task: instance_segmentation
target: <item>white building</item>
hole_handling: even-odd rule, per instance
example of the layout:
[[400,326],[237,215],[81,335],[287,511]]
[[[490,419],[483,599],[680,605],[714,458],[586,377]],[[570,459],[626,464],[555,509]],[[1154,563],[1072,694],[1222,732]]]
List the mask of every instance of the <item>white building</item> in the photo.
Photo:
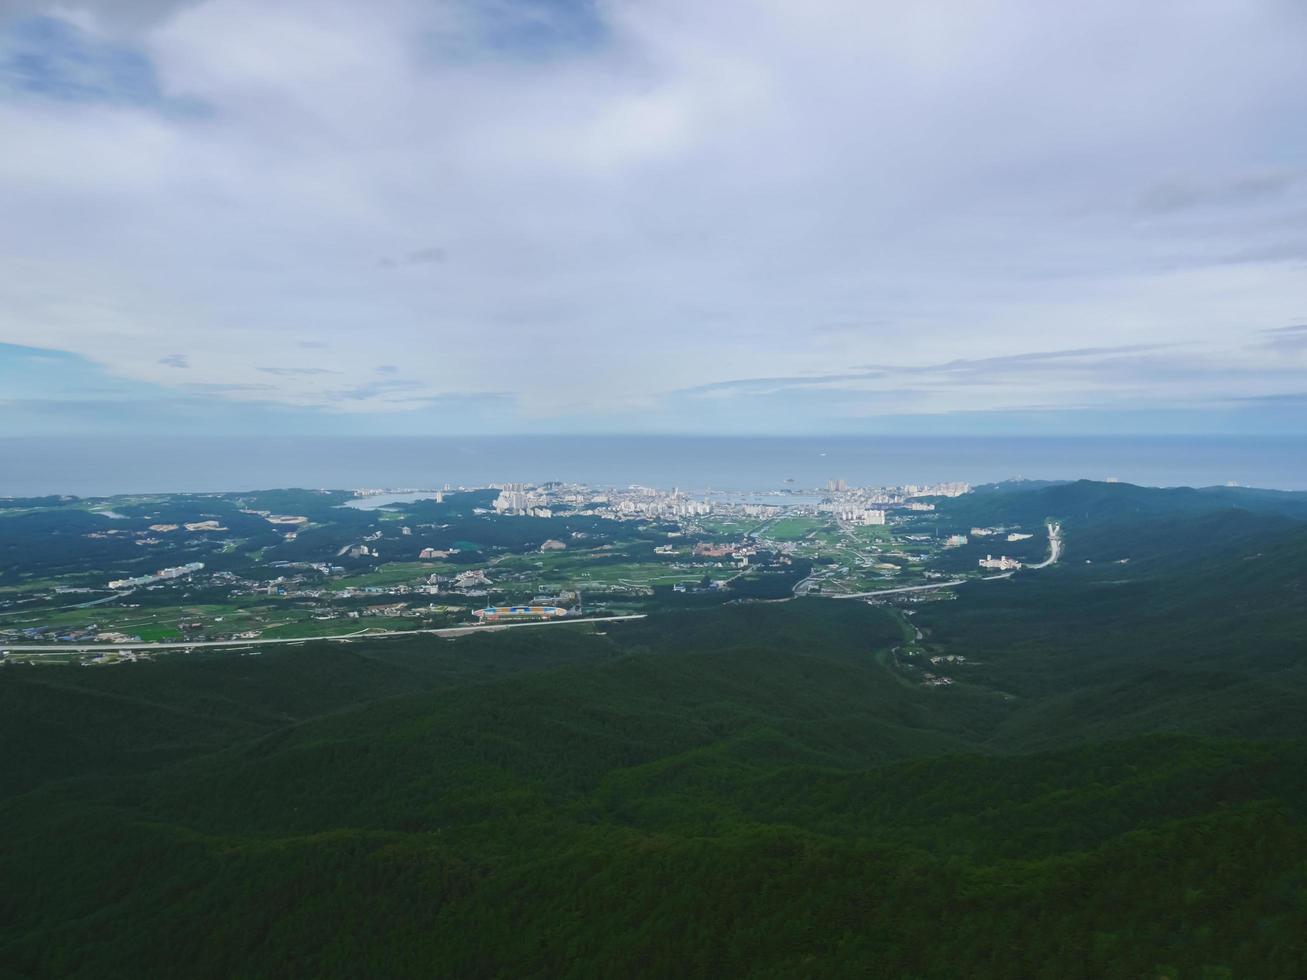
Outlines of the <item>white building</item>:
[[198,562],[186,563],[188,564],[163,569],[153,574],[125,579],[110,581],[107,586],[111,589],[133,588],[137,586],[150,584],[159,581],[175,579],[191,575],[201,570],[205,567],[203,563]]
[[478,569],[466,571],[461,573],[455,577],[454,582],[455,588],[464,589],[479,585],[487,585],[491,584],[483,571]]

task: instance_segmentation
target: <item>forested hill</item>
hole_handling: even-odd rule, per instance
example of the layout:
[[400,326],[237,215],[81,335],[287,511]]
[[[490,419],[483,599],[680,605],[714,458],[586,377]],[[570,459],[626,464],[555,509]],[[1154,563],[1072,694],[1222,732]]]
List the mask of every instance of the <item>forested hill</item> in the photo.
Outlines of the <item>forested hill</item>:
[[1051,517],[1087,525],[1161,517],[1174,518],[1235,511],[1281,516],[1307,522],[1307,492],[1291,492],[1239,487],[1173,488],[1143,487],[1127,483],[1081,480],[1063,483],[1021,481],[983,486],[961,497],[941,500],[938,507],[952,526],[1035,523]]
[[1060,564],[894,607],[815,599],[746,603],[613,624],[512,631],[455,640],[394,639],[239,656],[182,656],[108,668],[0,667],[0,904],[0,977],[857,976],[918,977],[1297,977],[1307,975],[1307,538],[1291,498],[1232,508],[1218,494],[1175,495],[1218,505],[1162,507],[1167,492],[1100,484],[1068,484],[965,497],[941,507],[941,520],[998,524],[1051,516],[1065,522],[1068,550]]

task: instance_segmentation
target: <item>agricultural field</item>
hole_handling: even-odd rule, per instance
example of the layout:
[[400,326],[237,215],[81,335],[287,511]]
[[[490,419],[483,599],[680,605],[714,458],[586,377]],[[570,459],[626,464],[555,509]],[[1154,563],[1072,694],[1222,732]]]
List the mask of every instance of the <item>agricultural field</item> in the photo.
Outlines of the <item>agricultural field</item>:
[[[486,512],[494,491],[458,492],[441,501],[424,500],[369,509],[341,506],[350,496],[343,492],[278,491],[259,494],[163,495],[81,501],[63,497],[11,503],[0,509],[0,642],[136,642],[325,636],[361,630],[401,630],[470,623],[472,611],[485,603],[526,602],[538,595],[588,597],[626,612],[676,593],[712,592],[717,602],[748,593],[750,586],[773,594],[784,577],[802,577],[763,555],[746,568],[731,559],[695,557],[694,545],[701,541],[748,543],[742,529],[762,522],[728,517],[689,525],[574,517],[536,519]],[[743,592],[708,587],[738,580]],[[429,549],[446,557],[426,561],[418,556]],[[178,569],[171,578],[158,576],[164,569]]]
[[[943,549],[938,515],[900,511],[886,525],[852,526],[804,505],[785,511],[717,512],[682,518],[604,517],[563,508],[536,515],[500,514],[488,507],[498,490],[459,491],[433,498],[355,508],[347,491],[282,490],[243,494],[178,494],[83,500],[60,498],[6,502],[0,509],[0,643],[106,643],[326,636],[362,630],[396,631],[473,623],[473,611],[487,604],[527,603],[540,596],[577,609],[633,612],[704,603],[788,599],[797,592],[838,595],[925,584],[944,576],[975,575],[988,541],[978,538],[963,548]],[[1040,535],[1012,544],[1007,553],[1036,562],[1047,545]]]
[[818,517],[796,516],[779,518],[769,523],[765,529],[766,536],[777,541],[798,541],[807,538],[815,532],[828,526],[828,521]]

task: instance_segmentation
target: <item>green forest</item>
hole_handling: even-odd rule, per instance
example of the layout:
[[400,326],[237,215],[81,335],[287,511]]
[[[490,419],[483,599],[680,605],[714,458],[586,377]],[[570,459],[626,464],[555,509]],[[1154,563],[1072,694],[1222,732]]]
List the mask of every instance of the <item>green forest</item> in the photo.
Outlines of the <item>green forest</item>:
[[996,486],[940,505],[941,527],[1062,521],[1066,552],[1059,565],[893,603],[743,596],[730,604],[656,611],[644,620],[526,629],[448,639],[417,636],[268,649],[258,655],[187,654],[107,667],[5,664],[0,678],[0,978],[283,977],[519,977],[1292,978],[1307,973],[1307,496],[1079,483]]

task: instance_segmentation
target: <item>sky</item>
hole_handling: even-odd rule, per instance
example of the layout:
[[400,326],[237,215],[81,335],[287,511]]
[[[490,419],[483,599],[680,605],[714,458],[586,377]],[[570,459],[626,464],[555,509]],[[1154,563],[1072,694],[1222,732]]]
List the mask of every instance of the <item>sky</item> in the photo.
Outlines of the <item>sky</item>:
[[1307,423],[1307,8],[1300,0],[1106,0],[1080,5],[1017,0],[749,0],[96,0],[0,0],[0,428],[4,434],[657,432],[664,433],[1303,433]]

